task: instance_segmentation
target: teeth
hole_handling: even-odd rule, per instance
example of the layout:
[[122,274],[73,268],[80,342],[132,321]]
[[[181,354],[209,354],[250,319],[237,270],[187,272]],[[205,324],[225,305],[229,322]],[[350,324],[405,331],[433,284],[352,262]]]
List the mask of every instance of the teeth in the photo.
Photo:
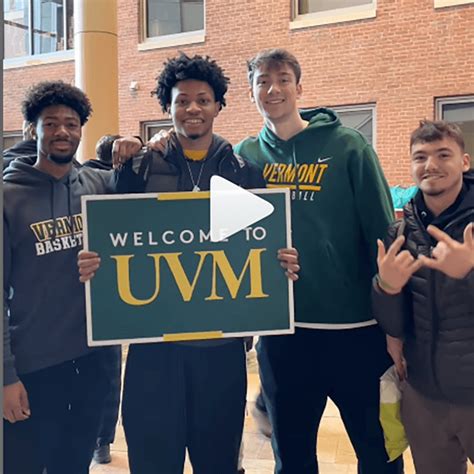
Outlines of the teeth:
[[197,124],[202,123],[202,120],[186,120],[186,123]]

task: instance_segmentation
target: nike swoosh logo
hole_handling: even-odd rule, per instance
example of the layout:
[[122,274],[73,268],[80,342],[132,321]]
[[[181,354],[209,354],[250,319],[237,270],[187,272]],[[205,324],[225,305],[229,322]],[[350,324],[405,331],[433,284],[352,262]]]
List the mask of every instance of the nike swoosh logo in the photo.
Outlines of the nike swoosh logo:
[[329,156],[327,157],[323,157],[325,158],[319,157],[317,161],[319,163],[323,163],[332,159],[333,157],[334,156]]

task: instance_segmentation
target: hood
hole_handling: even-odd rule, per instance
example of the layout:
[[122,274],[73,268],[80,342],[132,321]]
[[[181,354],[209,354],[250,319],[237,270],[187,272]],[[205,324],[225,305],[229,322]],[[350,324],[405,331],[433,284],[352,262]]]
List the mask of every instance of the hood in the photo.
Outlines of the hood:
[[[48,187],[50,194],[50,215],[53,220],[56,218],[55,209],[55,194],[59,191],[58,187],[66,186],[67,190],[67,201],[69,217],[72,223],[71,198],[71,188],[75,185],[78,180],[78,167],[72,166],[70,172],[58,179],[50,175],[39,170],[33,166],[36,160],[36,156],[30,156],[15,159],[3,172],[3,179],[5,183],[10,183],[23,186],[28,186],[34,188],[31,192],[33,200],[36,192],[44,187]],[[55,229],[52,230],[54,235]]]
[[22,156],[37,155],[37,142],[33,139],[29,139],[31,140],[26,140],[18,142],[13,146],[3,151],[3,158],[16,158]]
[[309,122],[306,128],[288,140],[283,140],[276,135],[272,130],[265,125],[260,134],[261,138],[272,146],[279,147],[286,143],[291,143],[302,135],[305,135],[309,133],[313,133],[316,129],[327,129],[336,127],[342,125],[336,113],[330,109],[326,108],[317,108],[313,109],[300,110],[300,114],[302,119]]
[[[212,142],[205,159],[203,160],[207,160],[209,156],[220,164],[216,165],[219,167],[224,159],[234,157],[232,145],[229,142],[218,135],[213,134]],[[164,159],[173,165],[181,169],[185,169],[185,158],[183,148],[176,135],[177,134],[172,134],[168,142],[168,144],[164,154]]]
[[[474,170],[471,169],[463,175],[463,187],[460,195],[452,205],[444,211],[437,217],[433,219],[432,224],[442,229],[452,221],[458,217],[463,216],[470,211],[472,216],[474,216]],[[425,206],[420,189],[414,197],[404,208],[404,215],[409,218],[413,218],[420,206]]]

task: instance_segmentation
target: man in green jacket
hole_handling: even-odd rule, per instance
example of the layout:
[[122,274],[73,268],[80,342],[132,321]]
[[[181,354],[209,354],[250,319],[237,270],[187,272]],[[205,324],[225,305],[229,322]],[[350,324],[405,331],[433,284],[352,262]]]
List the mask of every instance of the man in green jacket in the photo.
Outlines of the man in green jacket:
[[268,187],[286,187],[292,190],[292,223],[294,246],[299,249],[301,269],[295,289],[296,335],[260,338],[258,354],[263,392],[273,429],[273,444],[276,463],[275,474],[316,474],[318,470],[315,448],[318,428],[328,397],[336,403],[358,458],[360,474],[389,474],[403,472],[402,459],[389,463],[378,418],[379,406],[379,378],[391,364],[384,337],[373,317],[370,306],[371,279],[376,272],[376,242],[384,233],[393,216],[389,190],[375,152],[359,132],[343,126],[333,111],[323,108],[299,112],[297,102],[302,92],[300,64],[293,55],[282,49],[262,51],[247,64],[251,96],[264,120],[263,128],[257,137],[247,138],[236,146],[235,151],[247,160],[261,167]]

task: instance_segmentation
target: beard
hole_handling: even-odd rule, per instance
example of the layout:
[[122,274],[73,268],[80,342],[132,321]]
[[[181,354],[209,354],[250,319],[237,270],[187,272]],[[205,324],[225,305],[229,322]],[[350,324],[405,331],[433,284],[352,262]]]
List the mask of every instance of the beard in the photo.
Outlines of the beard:
[[49,160],[50,160],[56,164],[60,165],[64,165],[69,164],[73,161],[74,157],[74,154],[70,155],[59,155],[51,154],[48,156]]

